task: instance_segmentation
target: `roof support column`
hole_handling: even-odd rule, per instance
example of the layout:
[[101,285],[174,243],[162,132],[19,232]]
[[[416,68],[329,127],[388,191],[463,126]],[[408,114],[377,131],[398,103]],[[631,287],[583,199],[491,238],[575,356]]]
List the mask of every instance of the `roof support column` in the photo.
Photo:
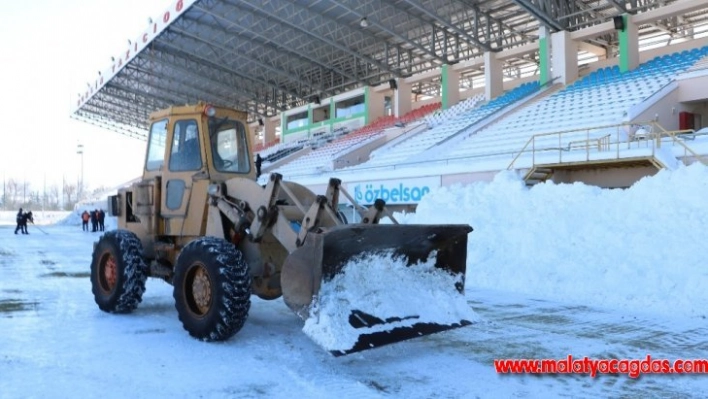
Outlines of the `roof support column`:
[[398,118],[410,112],[412,104],[412,88],[411,84],[407,83],[402,79],[396,79],[396,83],[397,89],[393,90],[394,104],[394,115]]
[[546,84],[550,79],[551,73],[551,43],[549,39],[548,29],[544,26],[539,26],[539,83],[542,85]]
[[633,16],[626,14],[621,16],[623,21],[624,29],[619,31],[619,64],[620,72],[626,72],[635,69],[639,64],[638,35],[638,27],[633,21]]
[[267,144],[273,142],[276,138],[276,128],[280,123],[280,119],[266,118],[263,119],[264,123],[264,132],[263,139],[264,143],[262,144]]
[[575,81],[578,77],[578,44],[571,39],[570,31],[559,31],[551,35],[552,67],[552,77],[560,83],[566,85]]
[[366,107],[368,115],[367,124],[375,121],[381,117],[385,114],[385,94],[372,89],[372,87],[366,87],[367,98],[367,102]]
[[485,97],[487,100],[491,100],[497,97],[503,93],[503,78],[502,61],[498,60],[493,52],[484,52],[485,72]]
[[460,79],[460,74],[458,71],[454,71],[449,65],[446,64],[441,66],[441,97],[442,109],[447,109],[453,106],[459,102],[460,94],[460,87],[459,83]]
[[287,129],[287,117],[285,112],[281,112],[280,114],[281,138],[281,143],[285,143],[286,141],[286,135],[285,133]]

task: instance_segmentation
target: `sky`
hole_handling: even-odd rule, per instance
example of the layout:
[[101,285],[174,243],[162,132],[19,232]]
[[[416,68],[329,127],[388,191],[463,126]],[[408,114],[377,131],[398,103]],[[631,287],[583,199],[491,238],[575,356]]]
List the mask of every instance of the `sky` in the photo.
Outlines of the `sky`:
[[84,145],[83,176],[88,187],[112,186],[125,182],[140,175],[145,152],[145,142],[69,118],[70,104],[89,81],[94,81],[99,71],[111,66],[110,58],[126,49],[128,39],[138,37],[147,26],[149,16],[154,18],[171,4],[171,0],[69,0],[63,1],[38,0],[30,2],[6,2],[0,15],[0,62],[4,71],[0,76],[0,87],[4,92],[0,105],[4,111],[5,126],[0,132],[0,171],[5,179],[28,180],[34,189],[39,189],[45,184],[61,184],[62,178],[74,183],[80,180],[82,168],[81,156],[77,154],[77,145]]
[[[59,220],[55,214],[39,215],[28,236],[13,235],[13,212],[0,213],[0,398],[36,397],[75,398],[79,388],[81,396],[109,398],[256,398],[342,398],[657,397],[704,397],[707,375],[641,375],[638,379],[623,375],[499,375],[492,366],[495,359],[565,359],[569,356],[594,359],[707,359],[708,273],[705,265],[708,183],[708,167],[696,164],[644,178],[625,190],[608,190],[582,184],[540,183],[529,190],[515,172],[500,172],[493,181],[435,189],[423,198],[415,214],[395,214],[400,222],[431,224],[462,223],[474,227],[468,238],[464,301],[474,325],[341,357],[333,357],[305,333],[305,324],[279,300],[265,301],[253,298],[248,321],[239,333],[224,343],[205,343],[193,339],[182,329],[173,304],[171,285],[152,278],[137,310],[129,315],[111,315],[100,311],[93,301],[88,273],[92,247],[99,233],[81,232],[77,212]],[[322,299],[371,304],[370,297],[385,302],[387,295],[412,299],[396,303],[402,313],[418,306],[421,289],[436,292],[442,287],[426,279],[416,279],[414,271],[387,281],[377,277],[369,286],[359,272],[340,281],[346,288],[329,292],[349,295]],[[372,272],[363,263],[349,265],[366,275]],[[451,306],[449,293],[443,293],[441,310]],[[115,228],[115,220],[108,219],[107,229]]]

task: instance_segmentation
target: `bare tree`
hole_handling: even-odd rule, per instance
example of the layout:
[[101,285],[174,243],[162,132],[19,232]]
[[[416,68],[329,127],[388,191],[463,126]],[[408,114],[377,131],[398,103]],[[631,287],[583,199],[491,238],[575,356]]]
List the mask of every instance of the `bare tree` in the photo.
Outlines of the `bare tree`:
[[42,204],[42,200],[41,193],[38,191],[28,191],[26,198],[25,204],[28,208],[33,209],[41,208]]
[[77,186],[73,184],[68,184],[64,178],[63,185],[63,195],[65,196],[66,200],[64,207],[65,210],[72,210],[76,202],[74,195],[76,194]]
[[22,203],[24,204],[31,203],[32,201],[32,193],[30,188],[31,186],[32,185],[25,180],[24,179],[21,185]]
[[96,188],[91,190],[91,195],[90,193],[91,198],[99,199],[104,197],[107,192],[111,191],[109,187],[104,186],[100,186]]
[[18,201],[18,196],[19,186],[18,182],[14,179],[10,178],[6,184],[6,190],[7,206],[13,208],[15,207]]
[[53,185],[49,187],[47,194],[47,204],[48,208],[54,210],[59,209],[59,205],[61,197],[60,196],[59,189],[57,185]]

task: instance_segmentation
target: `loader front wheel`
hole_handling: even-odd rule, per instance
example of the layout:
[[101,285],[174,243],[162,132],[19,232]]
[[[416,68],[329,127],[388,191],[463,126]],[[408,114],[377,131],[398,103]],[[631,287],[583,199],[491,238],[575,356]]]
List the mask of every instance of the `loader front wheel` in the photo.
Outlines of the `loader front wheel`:
[[147,267],[142,256],[142,244],[134,233],[124,230],[114,230],[104,234],[95,245],[92,258],[91,275],[92,291],[94,295],[95,301],[101,310],[113,313],[128,313],[136,309],[142,298],[145,288],[145,283],[147,279]]
[[239,331],[246,321],[250,307],[251,286],[252,282],[249,268],[240,251],[227,241],[213,237],[205,237],[194,240],[185,246],[177,259],[174,277],[174,298],[177,311],[184,328],[193,337],[206,341],[220,341],[228,339]]

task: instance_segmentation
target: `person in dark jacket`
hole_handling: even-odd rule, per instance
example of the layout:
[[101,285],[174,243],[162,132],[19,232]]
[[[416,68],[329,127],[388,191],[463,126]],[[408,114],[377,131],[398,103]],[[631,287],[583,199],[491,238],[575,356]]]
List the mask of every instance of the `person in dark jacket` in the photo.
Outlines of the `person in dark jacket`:
[[28,221],[34,224],[33,219],[33,215],[32,211],[27,211],[29,212],[24,212],[22,215],[21,225],[22,233],[25,234],[29,234],[27,227],[27,225]]
[[261,175],[261,168],[263,160],[259,153],[258,155],[257,153],[255,163],[257,178]]
[[17,214],[16,219],[16,224],[17,222],[16,228],[14,233],[17,234],[19,230],[20,231],[24,234],[24,229],[22,228],[23,218],[23,210],[24,209],[20,208]]
[[105,211],[104,213],[103,209],[99,209],[98,211],[97,209],[97,215],[98,229],[102,232],[104,231]]
[[98,227],[97,210],[92,210],[90,213],[91,227],[92,227],[91,231],[94,232],[96,232]]

